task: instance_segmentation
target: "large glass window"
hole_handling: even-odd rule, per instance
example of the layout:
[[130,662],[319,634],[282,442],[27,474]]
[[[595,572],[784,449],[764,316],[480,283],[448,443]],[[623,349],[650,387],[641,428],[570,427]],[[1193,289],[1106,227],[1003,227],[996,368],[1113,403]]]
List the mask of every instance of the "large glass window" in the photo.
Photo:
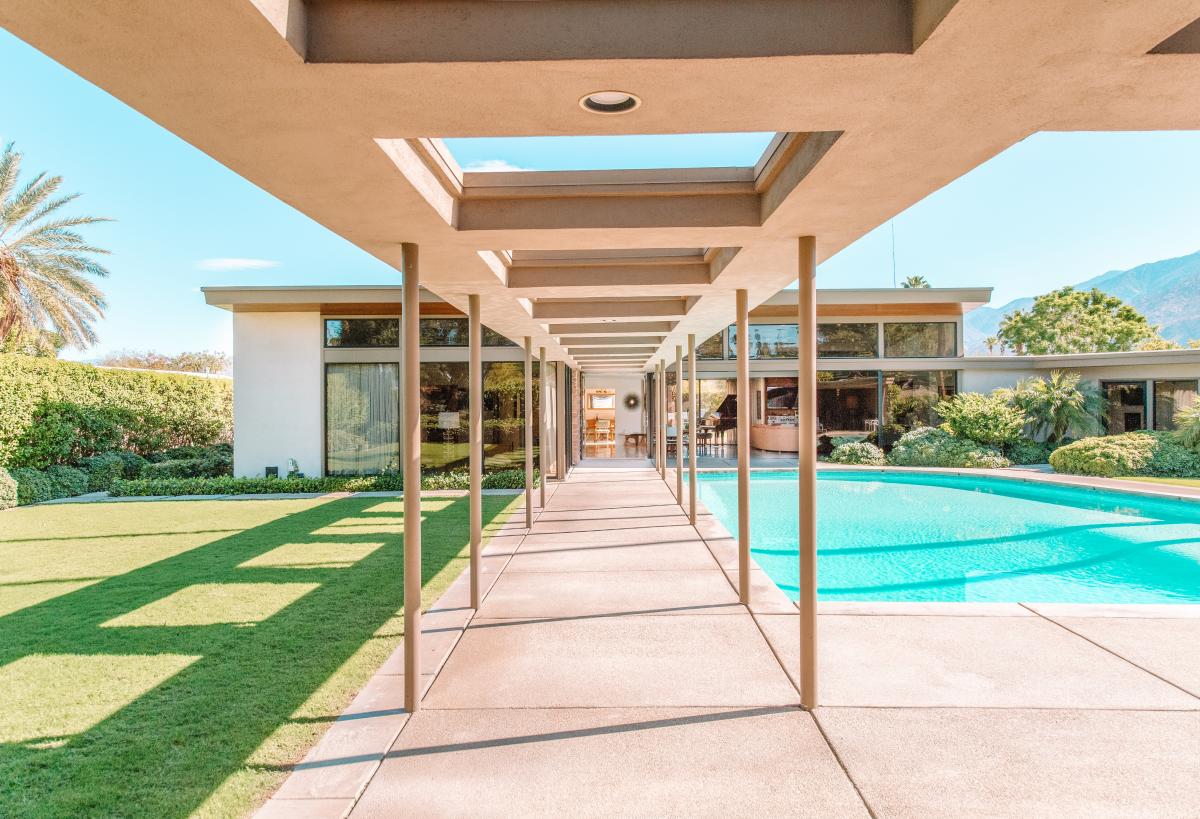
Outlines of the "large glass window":
[[374,474],[399,471],[399,365],[395,363],[326,364],[326,473],[332,475]]
[[325,335],[325,346],[331,348],[399,347],[400,329],[400,322],[398,318],[349,318],[345,319],[324,319]]
[[[469,319],[462,317],[448,317],[446,318],[421,318],[420,323],[420,346],[425,347],[467,347],[469,343]],[[517,345],[509,339],[485,326],[482,326],[481,345],[487,347],[513,347]]]
[[[524,364],[520,362],[483,362],[483,393],[485,466],[489,471],[524,467]],[[533,382],[532,387],[534,420],[533,427],[535,455],[540,426],[537,422],[540,400],[539,361],[533,363]]]
[[697,346],[696,351],[698,360],[720,360],[724,358],[723,343],[723,333],[717,333]]
[[883,373],[884,397],[884,417],[881,441],[882,445],[891,445],[906,432],[922,426],[935,426],[942,420],[934,410],[939,401],[955,394],[957,375],[955,371],[901,371]]
[[817,396],[818,430],[822,450],[827,451],[833,447],[834,439],[869,440],[874,441],[878,434],[878,371],[817,371]]
[[[798,333],[796,324],[749,324],[748,333],[751,359],[798,359]],[[728,330],[729,359],[736,359],[737,355],[736,325],[731,325]]]
[[1154,382],[1154,427],[1158,430],[1172,430],[1176,428],[1175,415],[1177,411],[1190,405],[1196,401],[1198,382],[1193,380],[1158,380]]
[[873,358],[878,356],[878,325],[874,323],[834,323],[817,325],[817,357],[836,358]]
[[1120,434],[1126,432],[1141,430],[1146,428],[1146,387],[1143,381],[1131,382],[1102,382],[1101,386],[1109,404],[1108,430],[1109,434]]
[[884,323],[884,334],[885,356],[895,358],[912,358],[955,357],[957,353],[957,327],[955,322],[911,322],[907,323]]

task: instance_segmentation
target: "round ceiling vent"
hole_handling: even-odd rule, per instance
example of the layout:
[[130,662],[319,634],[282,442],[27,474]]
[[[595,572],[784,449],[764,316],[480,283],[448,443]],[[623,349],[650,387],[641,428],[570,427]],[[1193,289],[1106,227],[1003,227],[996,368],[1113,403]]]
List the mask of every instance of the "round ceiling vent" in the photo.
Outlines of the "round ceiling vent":
[[627,92],[612,90],[594,92],[585,96],[580,99],[580,105],[586,110],[601,114],[616,114],[625,113],[633,110],[640,106],[641,100],[636,96]]

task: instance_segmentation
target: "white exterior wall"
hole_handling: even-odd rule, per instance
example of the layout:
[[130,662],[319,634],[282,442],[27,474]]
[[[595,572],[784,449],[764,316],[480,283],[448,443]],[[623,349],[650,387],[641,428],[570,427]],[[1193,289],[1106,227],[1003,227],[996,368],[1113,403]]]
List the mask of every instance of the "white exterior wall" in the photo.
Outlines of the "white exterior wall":
[[234,471],[237,476],[262,476],[266,466],[278,466],[281,476],[286,475],[290,459],[295,459],[301,472],[309,476],[321,476],[323,468],[322,447],[322,318],[317,312],[233,312],[234,438]]

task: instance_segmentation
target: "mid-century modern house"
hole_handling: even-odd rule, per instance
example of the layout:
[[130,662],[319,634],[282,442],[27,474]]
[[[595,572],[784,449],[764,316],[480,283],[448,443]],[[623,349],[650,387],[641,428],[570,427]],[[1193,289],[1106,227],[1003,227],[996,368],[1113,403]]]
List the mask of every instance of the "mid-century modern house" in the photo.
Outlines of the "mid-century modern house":
[[[401,460],[399,407],[401,287],[205,287],[206,302],[233,312],[235,472],[239,475],[260,475],[269,470],[287,471],[292,460],[304,474],[356,474],[398,470]],[[990,300],[991,288],[928,288],[818,290],[818,426],[824,449],[836,437],[868,439],[887,447],[909,428],[936,422],[932,409],[940,398],[962,391],[988,391],[1057,369],[1076,371],[1100,385],[1110,400],[1109,432],[1171,428],[1175,406],[1194,400],[1200,378],[1200,349],[1047,356],[964,355],[963,315]],[[548,475],[555,476],[583,458],[646,457],[655,393],[642,367],[582,372],[560,362],[548,362],[544,425],[548,432],[544,455]],[[447,303],[424,291],[421,297],[422,466],[427,469],[464,467],[467,460],[467,317]],[[750,311],[751,447],[768,452],[796,452],[797,292],[785,289]],[[482,338],[485,470],[519,467],[523,462],[524,351],[510,340],[485,328]],[[732,446],[736,421],[736,337],[732,326],[696,346],[702,452]],[[667,423],[675,426],[673,374],[668,375]],[[541,414],[540,373],[535,361],[534,411]],[[542,422],[533,426],[536,446]]]

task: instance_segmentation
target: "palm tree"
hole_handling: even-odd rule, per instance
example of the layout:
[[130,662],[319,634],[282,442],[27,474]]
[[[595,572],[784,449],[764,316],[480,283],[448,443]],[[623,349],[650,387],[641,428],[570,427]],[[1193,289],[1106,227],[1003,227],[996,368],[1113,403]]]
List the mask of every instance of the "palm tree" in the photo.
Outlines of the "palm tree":
[[98,340],[92,326],[106,307],[103,293],[86,277],[106,277],[109,272],[93,258],[108,251],[88,244],[75,229],[106,220],[98,217],[60,215],[59,210],[79,195],[55,195],[63,179],[40,174],[18,188],[18,178],[22,156],[9,142],[0,156],[0,341],[15,333],[33,335],[50,329],[68,344],[82,348]]
[[993,354],[996,346],[999,342],[998,338],[995,336],[990,336],[983,340],[988,350],[989,355]]
[[924,276],[917,275],[909,275],[901,284],[901,288],[930,288],[931,286]]
[[1102,420],[1106,413],[1106,403],[1098,387],[1089,382],[1081,382],[1081,376],[1077,373],[1053,370],[1047,378],[1029,378],[1019,383],[1011,393],[1011,400],[1030,417],[1035,434],[1043,436],[1045,441],[1052,443],[1059,442],[1071,432],[1078,438],[1099,434],[1103,431]]

